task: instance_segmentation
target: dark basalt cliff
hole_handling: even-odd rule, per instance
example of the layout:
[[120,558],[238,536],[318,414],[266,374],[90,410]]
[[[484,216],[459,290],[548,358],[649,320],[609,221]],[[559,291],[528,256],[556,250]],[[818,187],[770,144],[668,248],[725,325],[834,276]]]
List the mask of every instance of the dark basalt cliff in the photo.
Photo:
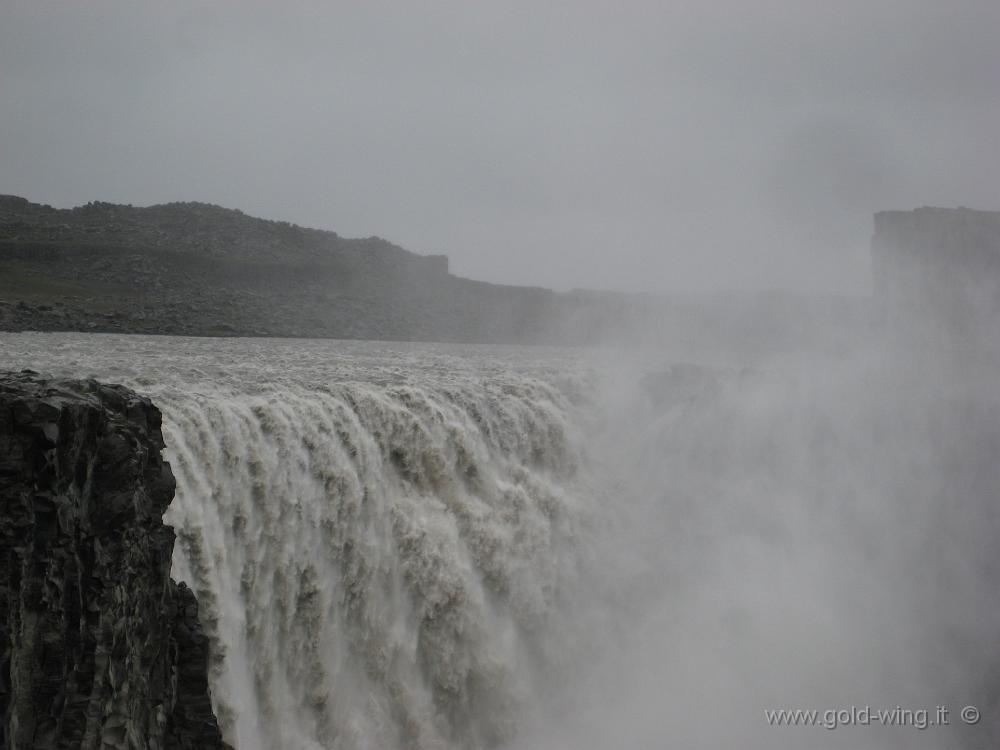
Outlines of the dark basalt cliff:
[[190,589],[169,579],[174,533],[161,519],[174,494],[174,478],[161,456],[160,412],[147,400],[120,386],[105,386],[92,381],[50,381],[26,372],[0,374],[0,719],[0,746],[10,748],[224,748],[207,689],[208,644],[197,619],[197,603]]

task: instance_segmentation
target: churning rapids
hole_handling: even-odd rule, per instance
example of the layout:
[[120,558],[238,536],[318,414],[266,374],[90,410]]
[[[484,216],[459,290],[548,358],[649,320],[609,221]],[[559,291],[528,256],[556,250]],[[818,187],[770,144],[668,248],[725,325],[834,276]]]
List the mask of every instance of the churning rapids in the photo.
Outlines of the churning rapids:
[[[997,539],[1000,489],[1000,391],[992,372],[935,373],[883,354],[753,369],[676,366],[576,350],[280,340],[225,340],[73,334],[0,334],[0,367],[120,382],[151,396],[163,412],[167,455],[177,479],[177,496],[165,519],[178,531],[173,573],[195,589],[213,646],[212,699],[228,739],[239,749],[609,748],[994,747],[1000,687]],[[866,707],[950,710],[954,726],[771,726],[764,717],[768,710]],[[978,704],[984,720],[965,727],[954,717],[963,705]]]

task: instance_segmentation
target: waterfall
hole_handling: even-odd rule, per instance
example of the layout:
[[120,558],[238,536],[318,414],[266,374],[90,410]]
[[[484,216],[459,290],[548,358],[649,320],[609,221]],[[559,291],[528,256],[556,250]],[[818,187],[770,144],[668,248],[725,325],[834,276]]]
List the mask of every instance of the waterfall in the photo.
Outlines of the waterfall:
[[194,587],[213,646],[213,701],[228,740],[240,748],[467,748],[493,745],[513,735],[517,719],[536,701],[545,674],[559,663],[572,624],[560,619],[559,598],[579,583],[579,536],[585,532],[588,502],[571,402],[551,385],[525,378],[518,382],[452,382],[443,387],[381,386],[354,382],[318,388],[286,385],[254,394],[178,393],[160,399],[169,459],[177,479],[177,495],[166,518],[179,535],[174,574]]
[[[680,366],[642,357],[539,349],[303,341],[216,340],[23,334],[0,337],[0,360],[60,375],[92,375],[146,392],[163,411],[163,431],[178,490],[165,518],[177,531],[173,575],[194,587],[211,644],[213,704],[229,741],[240,750],[500,750],[603,750],[608,747],[719,748],[997,748],[1000,673],[992,656],[1000,629],[996,540],[1000,531],[1000,401],[995,370],[940,361],[910,350],[860,351],[838,360],[790,359],[752,368]],[[804,709],[838,717],[863,708],[952,714],[950,725],[773,726],[766,711]],[[966,705],[982,710],[982,722],[962,723]]]

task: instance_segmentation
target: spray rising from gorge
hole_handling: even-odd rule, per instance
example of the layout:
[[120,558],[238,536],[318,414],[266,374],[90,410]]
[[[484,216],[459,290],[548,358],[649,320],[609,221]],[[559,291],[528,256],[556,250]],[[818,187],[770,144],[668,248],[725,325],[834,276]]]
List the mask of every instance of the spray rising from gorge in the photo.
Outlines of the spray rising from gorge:
[[[877,708],[980,705],[985,714],[999,687],[988,654],[1000,621],[992,586],[997,519],[988,502],[1000,485],[996,461],[1000,400],[987,370],[931,364],[913,352],[865,350],[834,360],[803,359],[754,368],[678,366],[657,357],[568,350],[331,342],[107,337],[24,334],[3,336],[5,356],[46,371],[75,370],[122,381],[151,395],[164,411],[163,432],[179,490],[166,518],[178,532],[173,574],[194,588],[212,645],[212,701],[228,741],[240,748],[597,748],[623,746],[789,748],[842,746],[846,731],[768,726],[765,710],[871,705]],[[855,728],[873,748],[989,747],[996,724],[988,717],[977,726]]]

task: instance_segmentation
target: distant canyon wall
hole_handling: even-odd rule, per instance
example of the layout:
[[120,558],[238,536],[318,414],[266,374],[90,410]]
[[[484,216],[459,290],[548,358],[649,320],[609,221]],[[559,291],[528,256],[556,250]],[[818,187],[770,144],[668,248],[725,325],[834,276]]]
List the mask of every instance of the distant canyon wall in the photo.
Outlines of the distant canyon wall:
[[543,288],[491,284],[451,275],[446,255],[418,255],[380,238],[348,239],[331,232],[251,217],[237,211],[200,203],[175,203],[143,208],[96,202],[71,209],[57,209],[13,196],[0,196],[0,330],[50,330],[216,336],[257,336],[535,344],[634,343],[755,355],[812,348],[840,349],[866,337],[875,316],[912,328],[941,327],[950,335],[985,335],[984,322],[1000,313],[1000,213],[959,209],[927,208],[877,213],[872,244],[874,297],[766,292],[637,295],[598,291],[559,293]]
[[0,196],[0,330],[65,330],[182,335],[253,336],[527,343],[548,340],[556,295],[551,290],[490,284],[452,276],[446,255],[418,255],[379,238],[347,239],[332,232],[250,217],[238,211],[200,203],[176,203],[142,208],[97,202],[71,209],[58,209],[13,196]]
[[920,326],[939,323],[953,333],[987,333],[983,327],[1000,313],[1000,212],[924,207],[911,211],[889,211],[876,214],[872,247],[872,257],[875,298],[884,314],[895,324],[904,324],[908,321]]

